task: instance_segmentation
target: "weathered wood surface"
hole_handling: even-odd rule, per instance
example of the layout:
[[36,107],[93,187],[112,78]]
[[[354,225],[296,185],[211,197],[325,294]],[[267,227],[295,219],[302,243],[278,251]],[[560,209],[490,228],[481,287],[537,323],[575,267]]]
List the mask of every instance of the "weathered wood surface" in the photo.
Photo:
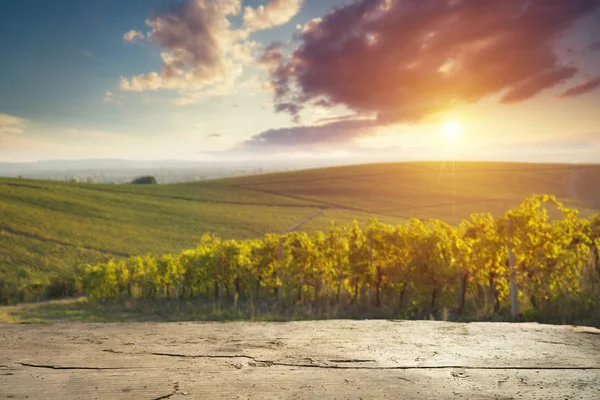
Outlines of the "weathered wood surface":
[[191,323],[53,324],[0,325],[0,398],[31,399],[121,399],[308,398],[368,399],[372,398],[557,399],[600,399],[600,329],[529,324],[476,323],[468,324],[420,321],[317,321],[283,323]]

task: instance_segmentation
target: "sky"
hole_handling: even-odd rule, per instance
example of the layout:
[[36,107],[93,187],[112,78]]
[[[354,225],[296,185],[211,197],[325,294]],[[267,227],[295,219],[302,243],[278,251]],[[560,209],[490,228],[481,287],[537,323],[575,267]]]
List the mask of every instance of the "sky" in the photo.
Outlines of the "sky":
[[0,25],[0,162],[26,162],[51,159],[120,158],[144,160],[251,160],[300,158],[387,161],[454,159],[548,162],[600,162],[600,0],[127,0],[3,0]]

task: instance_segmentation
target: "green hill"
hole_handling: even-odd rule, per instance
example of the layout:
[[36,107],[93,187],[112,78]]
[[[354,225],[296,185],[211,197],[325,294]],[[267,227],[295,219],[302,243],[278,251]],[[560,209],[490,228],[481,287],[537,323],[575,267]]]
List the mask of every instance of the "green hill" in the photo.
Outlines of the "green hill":
[[584,217],[600,211],[600,166],[496,163],[432,163],[373,164],[309,170],[194,183],[167,185],[104,185],[0,178],[0,271],[14,271],[23,267],[29,271],[52,272],[85,262],[89,263],[135,254],[179,252],[184,249],[195,247],[204,233],[213,233],[226,238],[254,238],[269,233],[300,229],[310,231],[327,227],[332,222],[348,222],[353,219],[363,222],[374,216],[387,223],[399,222],[408,218],[437,218],[454,223],[474,212],[502,213],[534,193],[554,194],[567,205],[578,208]]

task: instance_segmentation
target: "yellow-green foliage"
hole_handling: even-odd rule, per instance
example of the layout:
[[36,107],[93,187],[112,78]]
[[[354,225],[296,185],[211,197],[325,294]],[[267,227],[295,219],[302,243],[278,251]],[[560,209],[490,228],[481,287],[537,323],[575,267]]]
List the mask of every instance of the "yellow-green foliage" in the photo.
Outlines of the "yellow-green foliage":
[[[436,218],[455,227],[472,213],[489,212],[494,221],[530,193],[555,193],[563,203],[578,209],[584,218],[598,212],[600,196],[600,166],[589,166],[488,163],[399,163],[350,166],[281,173],[206,182],[166,185],[107,185],[0,178],[0,302],[13,302],[77,294],[83,282],[73,278],[80,264],[99,265],[114,259],[117,264],[126,259],[129,270],[143,270],[140,265],[155,264],[152,271],[136,272],[132,279],[153,282],[159,267],[166,267],[167,261],[158,262],[160,254],[177,254],[198,244],[206,232],[226,240],[248,240],[275,234],[277,244],[281,233],[294,229],[308,234],[313,245],[332,255],[331,246],[348,247],[324,268],[327,281],[332,281],[335,297],[354,296],[356,284],[362,288],[358,300],[367,295],[357,272],[365,268],[365,227],[372,216],[387,224],[401,224],[407,233],[397,234],[399,243],[405,243],[411,235],[438,229],[433,222],[425,226],[406,222],[413,218]],[[495,277],[502,272],[505,243],[493,245],[498,239],[486,216],[482,222],[470,222],[484,229],[488,236],[474,238],[474,245],[490,248],[477,262],[486,275],[500,289],[486,297],[491,305],[493,296],[499,301],[505,301],[504,281]],[[400,244],[393,249],[396,258],[418,257],[420,252]],[[164,295],[165,289],[146,283],[143,297]],[[284,279],[283,275],[271,276],[265,272],[262,283],[267,286]],[[346,228],[337,233],[326,231],[331,221]],[[382,283],[402,287],[403,283],[396,274],[392,284],[382,275]],[[453,251],[469,253],[471,247],[457,242]],[[393,268],[410,272],[416,268],[414,264],[405,265],[401,263]],[[283,261],[263,262],[265,271],[275,268]],[[139,267],[132,268],[132,255],[150,255],[137,261]],[[445,225],[439,222],[439,239],[448,234]],[[193,254],[191,263],[211,256]],[[135,285],[131,287],[133,297],[143,295]],[[575,253],[557,256],[562,264]],[[557,209],[549,210],[550,217],[561,216]],[[358,220],[358,231],[348,224],[353,220]],[[300,247],[306,244],[301,236],[295,236]],[[324,231],[321,235],[311,236],[314,231]],[[352,270],[354,281],[346,277]],[[411,289],[407,282],[406,297]],[[286,298],[281,289],[278,296]],[[388,288],[381,290],[387,296]],[[436,300],[442,300],[438,291]],[[266,253],[274,249],[262,249]]]
[[[423,221],[414,219],[396,226],[383,224],[374,219],[363,229],[356,223],[340,226],[332,225],[327,232],[316,231],[310,235],[302,232],[266,236],[258,240],[236,241],[205,235],[197,249],[186,251],[177,256],[139,257],[87,267],[82,271],[85,290],[92,299],[202,298],[236,303],[241,300],[280,302],[288,306],[353,303],[376,307],[385,307],[409,314],[435,313],[443,309],[471,316],[506,312],[509,308],[509,289],[508,242],[512,244],[516,258],[516,282],[519,289],[519,299],[526,318],[565,321],[593,316],[593,307],[600,305],[600,293],[597,280],[600,219],[579,219],[576,211],[565,207],[552,196],[533,196],[501,217],[494,218],[489,214],[478,214],[454,227],[435,219]],[[562,217],[549,219],[549,210]]]
[[598,211],[600,166],[586,166],[492,163],[458,163],[454,166],[442,163],[399,163],[350,166],[254,176],[205,182],[165,185],[108,185],[0,178],[0,273],[10,273],[24,267],[33,273],[67,271],[77,264],[103,262],[112,258],[140,254],[176,253],[195,246],[206,231],[226,239],[252,239],[271,233],[281,233],[316,214],[298,229],[309,233],[326,229],[332,220],[341,225],[356,219],[363,227],[373,216],[386,223],[395,224],[413,218],[436,218],[455,225],[475,212],[489,212],[495,216],[502,215],[522,199],[534,193],[554,193],[566,204],[577,208],[586,217]]

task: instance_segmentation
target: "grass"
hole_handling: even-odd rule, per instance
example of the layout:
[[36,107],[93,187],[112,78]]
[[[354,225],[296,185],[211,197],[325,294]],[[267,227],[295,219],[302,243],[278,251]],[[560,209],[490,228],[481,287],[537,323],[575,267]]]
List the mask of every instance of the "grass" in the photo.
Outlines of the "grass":
[[[452,314],[446,309],[442,310],[435,316],[429,313],[416,315],[399,312],[388,307],[377,308],[364,304],[356,304],[351,306],[347,304],[333,305],[324,304],[318,307],[310,304],[285,307],[278,304],[246,302],[235,305],[229,301],[218,304],[211,300],[176,300],[172,299],[150,300],[132,300],[93,301],[83,298],[57,300],[0,307],[0,323],[43,323],[66,322],[166,322],[189,321],[216,321],[220,322],[243,321],[287,321],[333,319],[396,319],[422,319],[468,321]],[[490,320],[489,316],[480,316],[475,320]],[[500,316],[495,316],[496,321],[502,320]]]
[[9,179],[0,179],[0,271],[23,266],[47,271],[60,269],[75,262],[92,262],[132,254],[179,252],[184,249],[195,247],[204,233],[213,233],[228,238],[253,238],[269,232],[281,232],[318,209],[303,202],[281,200],[272,195],[257,194],[243,189],[232,190],[224,185],[222,191],[210,185],[189,184],[189,199],[167,197],[166,192],[171,186],[155,186],[156,193],[130,186],[96,185],[84,185]]
[[[305,320],[350,319],[389,319],[438,320],[458,322],[511,322],[511,317],[499,315],[492,316],[480,310],[469,316],[462,316],[446,308],[440,310],[434,315],[428,312],[420,313],[408,313],[388,307],[377,308],[364,304],[347,305],[349,304],[315,306],[311,305],[298,306],[285,308],[277,304],[245,302],[237,305],[225,302],[219,305],[211,300],[134,300],[93,301],[83,298],[57,300],[6,306],[0,306],[0,323],[50,323],[73,322],[101,323],[120,322],[156,322],[209,321],[222,322],[245,321],[279,322]],[[586,326],[600,327],[600,322],[595,314],[576,312],[564,319],[555,314],[530,317],[525,316],[521,321],[555,324],[572,324]]]
[[348,166],[171,185],[126,185],[88,184],[0,178],[0,274],[23,267],[42,273],[62,270],[80,263],[91,263],[129,255],[173,253],[195,247],[204,233],[214,233],[224,238],[247,239],[294,228],[309,231],[327,228],[331,222],[346,223],[354,219],[364,223],[374,216],[387,223],[396,223],[411,217],[424,218],[432,217],[455,223],[472,213],[488,211],[498,215],[534,193],[555,194],[568,205],[580,208],[583,217],[599,212],[600,206],[600,166],[496,163],[458,163],[454,166],[442,163],[399,163]]
[[[272,304],[253,304],[249,303],[241,304],[236,307],[231,304],[216,305],[213,301],[192,300],[194,301],[176,300],[91,301],[86,298],[60,300],[0,307],[0,323],[42,323],[65,322],[156,322],[195,321],[217,321],[221,322],[242,321],[287,321],[325,319],[337,318],[341,316],[352,318],[352,314],[338,312],[336,308],[317,310],[310,306],[296,307],[292,310],[283,308]],[[364,319],[364,312],[356,313],[355,318]],[[370,313],[371,318],[387,316]]]
[[600,187],[594,183],[600,181],[600,165],[580,165],[493,163],[435,163],[424,163],[375,164],[312,170],[230,179],[228,181],[246,188],[268,193],[274,193],[353,211],[372,213],[398,218],[439,218],[454,224],[474,212],[491,212],[495,214],[503,213],[526,197],[540,193],[554,194],[569,205],[581,208],[584,214],[597,213],[600,206]]

